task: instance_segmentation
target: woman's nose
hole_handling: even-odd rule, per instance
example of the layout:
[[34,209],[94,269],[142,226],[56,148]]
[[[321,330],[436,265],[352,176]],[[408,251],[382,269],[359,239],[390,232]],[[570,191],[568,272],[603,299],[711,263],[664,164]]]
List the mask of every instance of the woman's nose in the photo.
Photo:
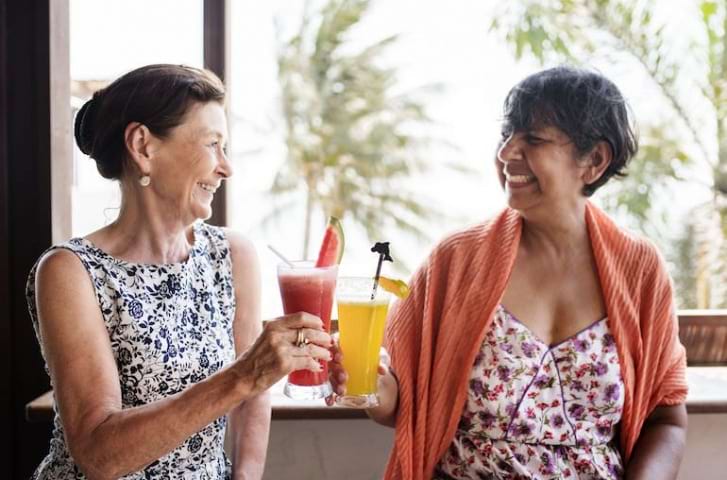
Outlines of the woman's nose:
[[223,150],[221,150],[219,155],[220,159],[218,166],[218,171],[220,175],[224,178],[228,178],[232,175],[234,171],[228,157],[226,152]]
[[515,142],[514,140],[515,134],[513,131],[509,136],[502,140],[497,152],[497,160],[504,164],[511,160],[515,149]]

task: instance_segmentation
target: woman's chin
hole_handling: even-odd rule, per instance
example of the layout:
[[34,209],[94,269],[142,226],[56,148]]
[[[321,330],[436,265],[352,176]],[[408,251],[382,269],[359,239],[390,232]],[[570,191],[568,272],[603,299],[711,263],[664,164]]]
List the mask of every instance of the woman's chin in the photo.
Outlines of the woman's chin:
[[207,220],[212,217],[212,214],[213,212],[211,208],[207,208],[201,215],[200,214],[197,218],[201,220]]
[[517,193],[514,194],[506,189],[507,201],[509,207],[515,210],[521,211],[529,207],[533,203],[531,199]]
[[194,207],[192,213],[193,221],[200,220],[207,220],[211,217],[213,212],[211,204],[203,205],[199,204]]

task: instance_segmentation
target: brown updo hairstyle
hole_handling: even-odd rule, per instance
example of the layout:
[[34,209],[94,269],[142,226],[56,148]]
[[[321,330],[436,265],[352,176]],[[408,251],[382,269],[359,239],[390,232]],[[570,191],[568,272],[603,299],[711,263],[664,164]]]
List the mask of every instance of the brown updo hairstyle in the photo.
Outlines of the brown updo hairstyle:
[[225,94],[224,84],[215,74],[207,70],[180,65],[158,64],[141,67],[125,74],[103,89],[96,91],[76,114],[74,132],[77,144],[82,152],[95,160],[100,174],[107,179],[121,179],[127,157],[124,136],[127,125],[133,121],[145,125],[156,137],[165,138],[172,129],[182,123],[187,112],[195,103],[224,102]]

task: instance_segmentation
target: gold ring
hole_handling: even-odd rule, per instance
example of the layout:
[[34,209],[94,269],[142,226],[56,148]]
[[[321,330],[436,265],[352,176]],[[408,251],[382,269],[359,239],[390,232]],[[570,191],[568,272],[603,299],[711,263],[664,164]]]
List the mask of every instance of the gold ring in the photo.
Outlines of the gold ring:
[[309,340],[305,337],[302,327],[297,330],[297,335],[296,339],[295,344],[296,347],[300,348],[308,344]]

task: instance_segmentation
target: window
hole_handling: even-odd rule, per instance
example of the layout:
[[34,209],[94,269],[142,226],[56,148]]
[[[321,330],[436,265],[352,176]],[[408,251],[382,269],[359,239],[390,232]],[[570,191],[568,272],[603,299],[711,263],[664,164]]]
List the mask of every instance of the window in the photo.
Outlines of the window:
[[[162,0],[151,2],[140,0],[119,1],[105,0],[70,0],[71,79],[71,106],[74,115],[93,92],[134,68],[153,63],[177,63],[200,67],[203,63],[202,0]],[[117,182],[105,179],[97,172],[95,162],[80,152],[74,142],[72,205],[73,218],[72,235],[83,236],[111,222],[116,218],[120,204],[120,192]]]
[[[431,146],[417,151],[415,160],[424,162],[429,168],[389,182],[394,196],[410,192],[425,209],[438,210],[444,214],[442,218],[418,219],[414,222],[427,236],[408,235],[392,221],[387,222],[380,237],[373,238],[346,212],[342,219],[346,235],[346,247],[341,274],[374,274],[377,257],[368,251],[373,241],[391,241],[395,264],[390,267],[397,275],[407,277],[425,257],[433,244],[449,231],[480,220],[497,211],[503,203],[501,190],[492,172],[502,99],[509,88],[528,71],[528,66],[516,65],[507,52],[481,29],[489,8],[476,4],[454,8],[437,2],[418,3],[416,8],[405,2],[375,2],[354,28],[346,34],[342,54],[350,56],[391,35],[400,35],[374,59],[377,66],[396,69],[396,77],[388,98],[407,94],[422,103],[434,121],[403,124],[402,130],[432,141]],[[301,258],[305,224],[306,193],[302,186],[277,197],[269,193],[277,174],[288,159],[286,144],[286,119],[282,112],[278,57],[281,46],[299,31],[304,13],[302,4],[295,8],[284,2],[234,2],[229,13],[231,48],[229,71],[232,151],[237,173],[230,181],[228,216],[231,226],[249,233],[257,245],[262,259],[264,316],[277,315],[281,311],[275,277],[276,258],[265,247],[268,242],[291,257]],[[314,212],[308,257],[314,257],[326,217],[318,206]],[[311,26],[305,41],[311,43],[313,31],[322,20],[318,13],[321,2],[314,5],[309,11]],[[451,163],[470,171],[464,173],[449,167]]]

